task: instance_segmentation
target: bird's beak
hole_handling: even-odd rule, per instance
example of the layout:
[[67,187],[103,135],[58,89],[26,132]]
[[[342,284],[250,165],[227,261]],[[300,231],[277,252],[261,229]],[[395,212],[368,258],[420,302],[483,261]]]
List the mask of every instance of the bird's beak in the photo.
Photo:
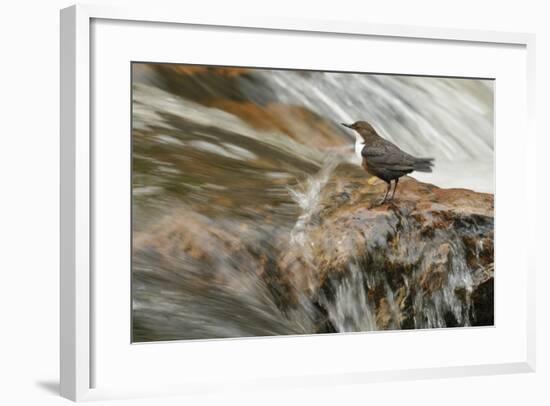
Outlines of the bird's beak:
[[345,126],[345,127],[353,129],[352,125],[347,124],[343,123],[340,124],[344,126]]

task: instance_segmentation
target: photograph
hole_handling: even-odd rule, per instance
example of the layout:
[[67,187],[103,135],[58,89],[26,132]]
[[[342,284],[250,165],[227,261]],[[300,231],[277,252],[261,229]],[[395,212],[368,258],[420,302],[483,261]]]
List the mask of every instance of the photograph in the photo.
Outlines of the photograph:
[[385,406],[550,405],[550,316],[550,274],[544,254],[550,242],[549,190],[545,164],[550,148],[550,120],[543,119],[550,101],[550,26],[545,2],[465,1],[452,5],[438,1],[252,1],[96,0],[85,2],[31,0],[4,2],[2,25],[2,160],[2,325],[0,406],[188,406],[353,406],[369,402]]
[[494,326],[494,211],[495,183],[494,78],[415,76],[395,73],[304,70],[269,67],[223,66],[133,61],[130,65],[131,73],[131,343],[352,333]]

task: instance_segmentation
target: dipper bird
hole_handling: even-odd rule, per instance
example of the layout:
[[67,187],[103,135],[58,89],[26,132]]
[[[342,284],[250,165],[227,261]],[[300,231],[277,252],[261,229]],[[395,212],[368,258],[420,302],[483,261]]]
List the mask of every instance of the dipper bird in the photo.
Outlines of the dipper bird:
[[361,136],[356,138],[355,152],[362,158],[362,167],[369,173],[385,181],[388,185],[386,193],[380,204],[385,202],[391,189],[391,181],[395,179],[395,185],[390,200],[393,200],[397,186],[399,178],[414,171],[427,172],[431,172],[434,158],[417,158],[403,151],[397,146],[381,137],[371,125],[365,121],[358,121],[352,124],[341,124],[344,126],[354,130]]

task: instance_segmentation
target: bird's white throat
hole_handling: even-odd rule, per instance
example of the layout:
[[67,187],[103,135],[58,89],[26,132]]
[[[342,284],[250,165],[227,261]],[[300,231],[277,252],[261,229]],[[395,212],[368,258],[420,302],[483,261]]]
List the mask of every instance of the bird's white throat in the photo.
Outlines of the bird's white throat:
[[364,141],[360,136],[356,135],[355,149],[354,147],[356,157],[360,160],[358,161],[361,162],[362,160],[362,155],[361,153],[364,146]]

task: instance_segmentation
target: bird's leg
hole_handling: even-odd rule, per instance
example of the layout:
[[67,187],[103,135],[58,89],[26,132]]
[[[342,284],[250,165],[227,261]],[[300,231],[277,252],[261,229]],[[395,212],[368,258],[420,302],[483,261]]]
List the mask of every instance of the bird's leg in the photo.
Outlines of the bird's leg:
[[391,194],[391,199],[389,200],[392,200],[392,202],[396,191],[399,179],[398,177],[395,181],[395,183],[392,195]]
[[379,203],[380,205],[386,202],[386,200],[391,188],[391,181],[388,181],[390,182],[386,182],[388,183],[388,187],[385,195],[382,201]]

